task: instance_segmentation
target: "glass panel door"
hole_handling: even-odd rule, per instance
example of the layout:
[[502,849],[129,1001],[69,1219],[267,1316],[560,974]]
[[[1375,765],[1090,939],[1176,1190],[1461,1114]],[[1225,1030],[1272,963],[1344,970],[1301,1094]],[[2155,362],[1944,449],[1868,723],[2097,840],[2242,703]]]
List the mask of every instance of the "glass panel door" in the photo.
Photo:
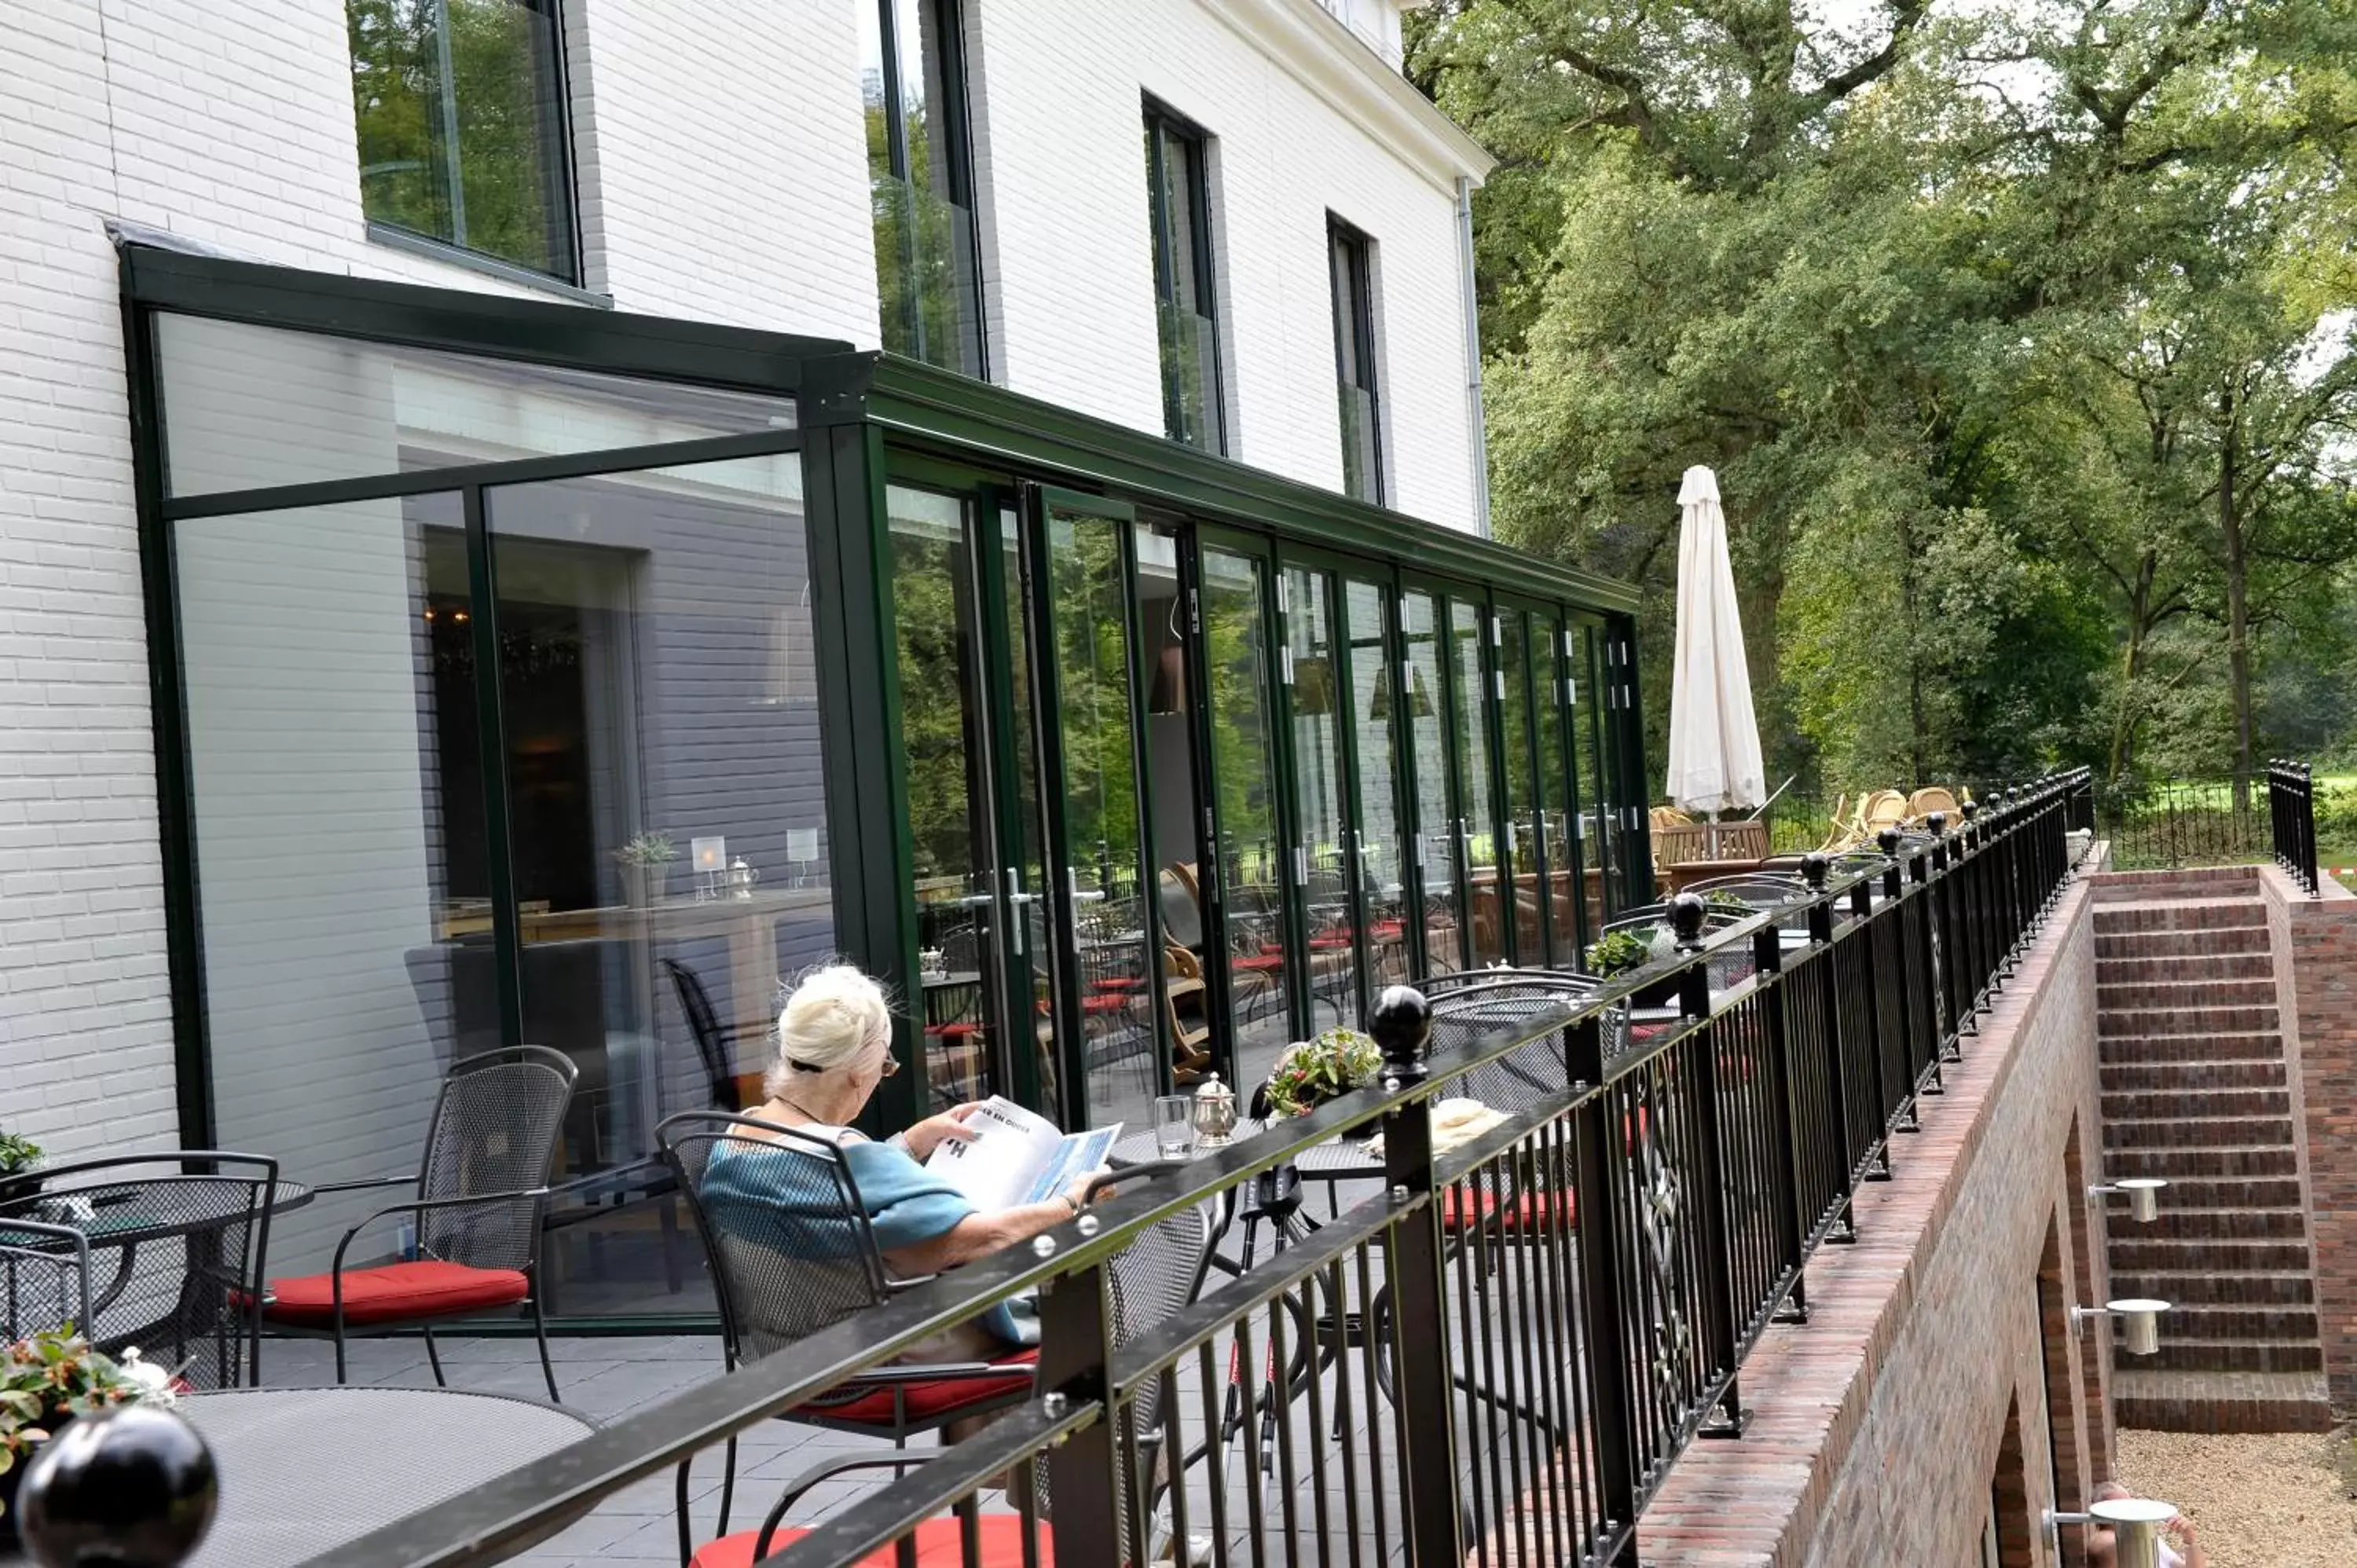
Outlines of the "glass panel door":
[[1285,642],[1282,656],[1294,788],[1296,833],[1291,878],[1300,905],[1303,961],[1308,1002],[1307,1032],[1354,1025],[1358,1017],[1357,929],[1347,765],[1342,747],[1341,668],[1337,654],[1335,591],[1330,574],[1296,564],[1284,568]]
[[1604,725],[1603,630],[1600,623],[1582,616],[1574,628],[1572,728],[1577,842],[1581,855],[1581,902],[1588,941],[1601,933],[1608,908],[1611,868]]
[[1477,967],[1506,961],[1510,958],[1492,775],[1493,759],[1491,691],[1482,649],[1488,618],[1478,601],[1452,596],[1449,601],[1450,738],[1458,763],[1459,853],[1463,865],[1470,961]]
[[1570,759],[1575,745],[1570,653],[1575,642],[1564,622],[1552,611],[1532,614],[1533,684],[1536,701],[1542,848],[1544,854],[1549,963],[1559,968],[1578,968],[1587,936],[1581,921],[1580,867],[1574,849],[1577,805],[1571,789]]
[[995,768],[994,737],[1013,733],[1013,726],[993,722],[992,701],[1017,682],[994,679],[984,566],[998,541],[977,541],[981,510],[965,498],[897,485],[887,491],[888,526],[917,948],[914,1020],[920,1033],[927,1112],[1034,1086],[1011,1082],[1011,1053],[1030,1020],[1029,945],[1013,919],[1009,895],[1022,890],[1020,858],[1001,856],[1003,768]]
[[1537,779],[1535,705],[1530,681],[1532,634],[1528,615],[1520,607],[1501,606],[1498,611],[1497,676],[1500,745],[1504,785],[1503,849],[1511,901],[1514,959],[1519,963],[1535,966],[1546,961],[1545,921]]
[[1272,633],[1270,566],[1254,546],[1205,541],[1200,553],[1204,686],[1217,852],[1202,889],[1212,909],[1227,974],[1223,1069],[1240,1089],[1259,1081],[1290,1036],[1292,965],[1284,933],[1282,883],[1287,857],[1281,828],[1275,697],[1275,642]]
[[1441,601],[1426,589],[1411,588],[1400,597],[1404,650],[1402,699],[1406,703],[1414,821],[1414,864],[1421,903],[1425,974],[1456,971],[1465,963],[1463,902],[1458,882],[1458,841],[1450,779],[1446,664],[1440,621]]
[[1400,773],[1394,725],[1401,700],[1397,689],[1400,671],[1391,659],[1385,613],[1386,587],[1347,572],[1342,580],[1342,631],[1349,677],[1340,685],[1348,700],[1356,808],[1360,927],[1362,932],[1362,968],[1369,1001],[1382,987],[1406,981],[1410,973],[1410,938],[1405,921],[1406,843],[1399,794],[1407,781]]
[[1068,1125],[1118,1121],[1143,1126],[1165,1076],[1157,1064],[1161,983],[1157,915],[1144,852],[1139,675],[1133,614],[1133,519],[1127,508],[1103,499],[1043,489],[1037,493],[1030,585],[1034,676],[1042,686],[1047,795],[1062,808],[1049,814],[1051,879],[1063,913],[1056,936],[1070,962],[1061,965],[1058,1023],[1069,1089],[1060,1109]]

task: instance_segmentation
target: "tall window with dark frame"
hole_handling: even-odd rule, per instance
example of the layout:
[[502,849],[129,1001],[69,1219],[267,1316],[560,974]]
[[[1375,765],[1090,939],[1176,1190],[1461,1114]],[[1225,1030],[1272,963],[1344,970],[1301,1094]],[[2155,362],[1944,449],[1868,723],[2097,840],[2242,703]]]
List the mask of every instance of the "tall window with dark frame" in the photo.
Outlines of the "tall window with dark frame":
[[1328,225],[1345,490],[1352,498],[1381,503],[1385,493],[1381,451],[1381,407],[1372,299],[1371,240],[1350,225],[1329,216]]
[[885,349],[979,378],[987,376],[964,71],[963,19],[959,0],[863,0],[858,10],[882,341]]
[[1148,101],[1144,120],[1166,433],[1171,438],[1211,452],[1225,452],[1225,442],[1207,163],[1209,138],[1203,132]]
[[347,0],[363,211],[372,227],[448,245],[570,283],[579,281],[559,0]]

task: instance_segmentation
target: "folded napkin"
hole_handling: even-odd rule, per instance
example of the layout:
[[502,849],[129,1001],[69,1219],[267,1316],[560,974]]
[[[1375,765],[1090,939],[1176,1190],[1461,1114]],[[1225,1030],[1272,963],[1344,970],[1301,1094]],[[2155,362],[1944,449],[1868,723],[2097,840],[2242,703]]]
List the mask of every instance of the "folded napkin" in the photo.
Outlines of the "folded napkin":
[[[1434,1151],[1441,1154],[1475,1139],[1507,1120],[1506,1113],[1470,1098],[1452,1098],[1437,1101],[1431,1106]],[[1379,1156],[1383,1154],[1383,1139],[1380,1133],[1366,1145],[1371,1155]]]

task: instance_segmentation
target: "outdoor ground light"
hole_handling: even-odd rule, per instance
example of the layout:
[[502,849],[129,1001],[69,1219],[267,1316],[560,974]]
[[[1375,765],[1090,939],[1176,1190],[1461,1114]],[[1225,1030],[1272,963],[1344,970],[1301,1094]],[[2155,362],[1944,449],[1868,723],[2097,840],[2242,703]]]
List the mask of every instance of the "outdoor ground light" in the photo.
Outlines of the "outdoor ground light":
[[2128,1200],[2127,1217],[2136,1222],[2149,1223],[2158,1219],[2158,1193],[2169,1185],[2164,1178],[2123,1178],[2111,1183],[2091,1186],[2088,1189],[2089,1197],[2099,1204],[2104,1195],[2123,1194]]
[[2169,1302],[2147,1298],[2129,1298],[2111,1301],[2102,1308],[2074,1306],[2072,1310],[2074,1323],[2083,1327],[2090,1320],[2105,1317],[2118,1317],[2125,1325],[2124,1348],[2129,1355],[2147,1356],[2158,1353],[2158,1316],[2172,1308]]
[[2110,1528],[2114,1530],[2115,1568],[2159,1568],[2158,1550],[2165,1527],[2179,1511],[2172,1503],[2141,1498],[2115,1498],[2093,1503],[2086,1512],[2047,1511],[2044,1517],[2050,1541],[2058,1538],[2060,1527],[2068,1524]]

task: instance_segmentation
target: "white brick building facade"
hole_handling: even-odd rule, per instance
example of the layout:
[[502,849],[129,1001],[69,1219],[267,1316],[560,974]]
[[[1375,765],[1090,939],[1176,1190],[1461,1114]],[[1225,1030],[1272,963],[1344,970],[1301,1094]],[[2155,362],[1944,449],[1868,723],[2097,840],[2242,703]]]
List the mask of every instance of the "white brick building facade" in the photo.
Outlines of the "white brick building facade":
[[[0,1124],[61,1152],[172,1141],[178,1133],[145,632],[116,264],[107,225],[127,222],[232,256],[318,270],[528,295],[540,290],[371,241],[362,216],[343,0],[253,0],[229,12],[187,0],[16,0],[0,9]],[[1150,93],[1214,137],[1211,177],[1231,455],[1327,488],[1342,479],[1325,227],[1330,212],[1373,239],[1389,503],[1461,529],[1479,515],[1458,222],[1458,184],[1486,162],[1396,75],[1397,16],[1385,0],[968,0],[968,52],[993,378],[1018,391],[1152,432],[1162,424],[1139,104]],[[714,7],[673,0],[564,0],[584,285],[619,309],[878,342],[877,308],[853,0]]]

